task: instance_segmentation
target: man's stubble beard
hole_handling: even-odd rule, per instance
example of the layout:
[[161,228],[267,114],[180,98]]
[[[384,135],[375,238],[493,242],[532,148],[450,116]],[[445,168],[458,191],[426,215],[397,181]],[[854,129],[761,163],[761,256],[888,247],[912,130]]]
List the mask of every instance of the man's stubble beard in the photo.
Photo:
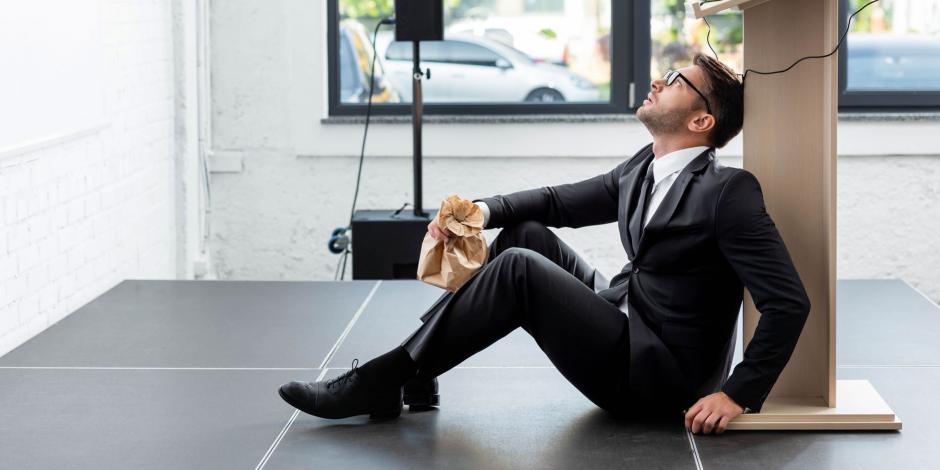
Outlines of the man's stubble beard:
[[639,121],[643,123],[650,133],[654,135],[660,135],[675,134],[685,127],[685,120],[687,116],[687,112],[677,111],[667,111],[663,112],[646,107],[642,107],[638,109],[636,114]]

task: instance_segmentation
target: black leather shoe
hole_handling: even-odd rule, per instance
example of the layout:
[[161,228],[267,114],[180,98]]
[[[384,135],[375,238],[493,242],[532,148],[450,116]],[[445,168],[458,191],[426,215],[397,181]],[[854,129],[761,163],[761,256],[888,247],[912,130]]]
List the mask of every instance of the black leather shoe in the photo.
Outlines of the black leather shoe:
[[402,410],[402,386],[379,386],[371,384],[359,372],[356,358],[351,369],[340,376],[327,381],[309,382],[292,381],[279,387],[279,394],[287,403],[306,413],[323,418],[332,419],[339,419],[368,413],[371,419],[391,419],[399,416]]
[[439,406],[440,402],[439,387],[437,378],[433,378],[431,381],[414,378],[404,384],[403,391],[403,405],[409,405],[409,409],[424,409]]

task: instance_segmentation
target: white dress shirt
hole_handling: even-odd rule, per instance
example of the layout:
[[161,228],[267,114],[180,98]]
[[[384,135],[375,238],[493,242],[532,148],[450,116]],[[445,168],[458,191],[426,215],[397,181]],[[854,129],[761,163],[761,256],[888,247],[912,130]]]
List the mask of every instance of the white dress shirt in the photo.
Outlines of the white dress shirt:
[[480,201],[474,203],[480,208],[484,218],[483,221],[483,227],[486,228],[489,220],[490,215],[490,211],[487,204],[484,202]]
[[[644,216],[644,227],[647,225],[663,200],[666,194],[677,178],[679,173],[696,157],[709,148],[705,146],[696,146],[675,151],[650,161],[649,167],[653,174],[654,180],[652,192]],[[483,201],[474,203],[480,207],[484,217],[484,228],[487,226],[490,214],[488,206]],[[628,314],[626,295],[618,306],[621,311]],[[597,286],[593,289],[598,292],[608,286]]]
[[[653,171],[654,182],[650,198],[648,202],[644,216],[644,227],[647,225],[663,200],[666,194],[678,177],[679,173],[693,160],[700,154],[710,148],[705,146],[696,146],[675,151],[654,159],[650,162],[648,171]],[[627,296],[624,297],[618,307],[623,313],[628,315]]]

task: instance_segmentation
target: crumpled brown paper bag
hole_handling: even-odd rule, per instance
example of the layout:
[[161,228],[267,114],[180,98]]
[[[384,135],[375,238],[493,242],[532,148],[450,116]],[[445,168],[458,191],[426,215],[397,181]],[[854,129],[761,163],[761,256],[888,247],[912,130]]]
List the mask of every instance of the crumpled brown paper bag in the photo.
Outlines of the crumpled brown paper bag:
[[487,260],[487,246],[483,233],[483,214],[480,208],[471,201],[452,195],[443,201],[439,212],[435,220],[439,227],[447,229],[455,235],[446,242],[437,241],[428,232],[423,239],[417,271],[417,278],[422,281],[455,293]]

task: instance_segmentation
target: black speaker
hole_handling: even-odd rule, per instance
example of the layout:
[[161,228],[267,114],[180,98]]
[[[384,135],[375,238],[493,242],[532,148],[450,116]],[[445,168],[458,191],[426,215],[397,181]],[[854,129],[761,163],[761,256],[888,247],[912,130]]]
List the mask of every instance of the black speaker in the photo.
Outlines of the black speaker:
[[433,211],[425,217],[417,216],[411,211],[402,211],[396,215],[394,210],[355,210],[352,221],[352,263],[354,280],[367,279],[416,279],[421,245],[431,219],[436,217],[437,211]]
[[443,40],[443,0],[395,0],[395,19],[396,41],[428,41]]

